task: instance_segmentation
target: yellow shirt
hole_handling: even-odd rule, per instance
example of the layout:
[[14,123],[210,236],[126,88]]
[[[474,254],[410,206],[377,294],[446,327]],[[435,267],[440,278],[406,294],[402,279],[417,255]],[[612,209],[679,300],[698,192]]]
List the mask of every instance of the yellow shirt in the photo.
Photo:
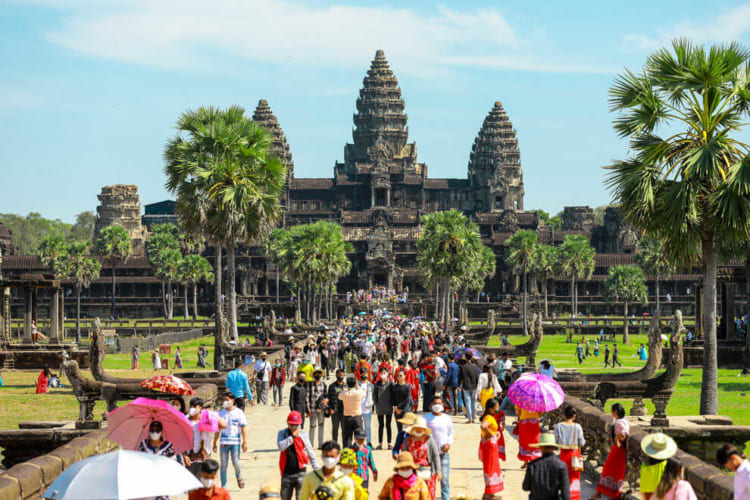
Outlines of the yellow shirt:
[[640,491],[646,493],[654,493],[660,481],[666,466],[667,460],[662,461],[652,465],[641,464],[640,481]]
[[308,362],[309,363],[303,364],[305,365],[300,365],[297,371],[297,374],[302,373],[306,374],[305,375],[307,383],[308,382],[312,382],[313,380],[313,373],[314,369],[313,364]]
[[320,469],[307,474],[303,482],[299,500],[311,500],[313,494],[318,487],[322,485],[328,486],[334,492],[334,500],[355,500],[355,491],[354,484],[350,477],[345,476],[338,468],[330,478],[326,478]]
[[352,473],[348,476],[351,478],[354,485],[355,495],[355,500],[369,500],[369,492],[365,489],[362,486],[363,479],[355,473]]

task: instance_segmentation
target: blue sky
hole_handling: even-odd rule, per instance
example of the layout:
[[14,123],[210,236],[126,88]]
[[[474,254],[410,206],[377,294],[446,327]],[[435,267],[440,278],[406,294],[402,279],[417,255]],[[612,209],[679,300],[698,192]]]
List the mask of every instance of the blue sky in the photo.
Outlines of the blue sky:
[[259,99],[266,98],[290,140],[297,177],[331,177],[335,160],[342,160],[344,143],[350,142],[356,96],[376,49],[382,48],[401,84],[409,120],[410,139],[417,142],[420,161],[427,163],[430,177],[465,177],[471,143],[495,100],[502,101],[518,132],[526,190],[525,207],[557,212],[565,205],[602,205],[610,199],[603,185],[603,165],[626,154],[626,145],[613,134],[606,95],[614,75],[625,67],[639,68],[649,52],[682,35],[703,43],[735,39],[750,44],[750,3],[679,1],[580,2],[516,1],[501,2],[289,1],[241,0],[48,0],[0,1],[0,212],[26,213],[33,211],[72,222],[76,213],[95,209],[101,186],[118,183],[139,184],[142,204],[169,198],[163,186],[161,151],[181,111],[202,105],[241,104],[251,113]]

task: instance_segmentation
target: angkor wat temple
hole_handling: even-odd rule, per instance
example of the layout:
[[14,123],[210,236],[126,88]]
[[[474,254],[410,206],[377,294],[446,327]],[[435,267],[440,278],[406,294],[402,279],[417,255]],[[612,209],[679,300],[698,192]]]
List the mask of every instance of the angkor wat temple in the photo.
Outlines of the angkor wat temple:
[[[339,291],[383,285],[415,292],[423,290],[416,267],[416,243],[420,235],[420,217],[427,213],[455,208],[463,211],[479,225],[484,243],[492,248],[497,256],[497,275],[487,283],[486,291],[494,298],[517,290],[518,282],[503,263],[504,242],[519,228],[537,231],[539,244],[559,245],[568,234],[585,234],[597,251],[594,276],[580,283],[579,296],[600,295],[608,269],[613,265],[633,263],[639,235],[621,219],[616,208],[610,207],[598,220],[593,209],[586,206],[564,207],[560,229],[541,222],[535,212],[524,210],[524,187],[520,153],[515,128],[499,100],[494,103],[480,124],[473,145],[467,145],[467,173],[465,178],[429,178],[427,165],[419,161],[415,142],[409,143],[405,102],[395,76],[382,51],[377,51],[357,96],[352,143],[345,144],[343,161],[335,163],[332,178],[295,178],[291,148],[278,121],[266,100],[260,100],[252,117],[272,134],[272,151],[288,166],[288,190],[283,201],[286,208],[281,224],[285,227],[325,219],[342,225],[345,237],[353,246],[351,274],[339,283]],[[109,223],[119,223],[130,230],[136,242],[132,258],[118,268],[118,296],[149,301],[161,297],[161,282],[156,279],[143,253],[143,239],[147,237],[147,228],[156,223],[177,222],[173,200],[147,204],[140,222],[133,218],[134,206],[141,210],[136,186],[106,186],[99,197],[97,230]],[[238,292],[244,295],[276,295],[277,273],[260,248],[240,247],[238,258]],[[666,279],[661,290],[686,300],[700,278],[697,269],[684,274],[676,274]],[[7,247],[1,269],[7,274],[42,272],[41,264],[36,257],[10,255]],[[106,266],[92,287],[87,301],[107,296],[111,269]],[[550,295],[568,296],[569,281],[555,278]],[[0,226],[0,245],[9,246],[9,237]],[[207,303],[210,299],[209,290],[204,290]]]

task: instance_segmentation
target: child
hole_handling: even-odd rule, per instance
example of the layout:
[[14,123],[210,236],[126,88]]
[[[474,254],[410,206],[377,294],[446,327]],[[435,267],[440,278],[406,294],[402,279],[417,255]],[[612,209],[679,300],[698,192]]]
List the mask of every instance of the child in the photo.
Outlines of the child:
[[660,482],[667,463],[668,459],[675,455],[677,448],[676,442],[670,437],[662,433],[652,433],[643,438],[641,442],[641,449],[646,458],[642,461],[640,477],[641,492],[644,496],[644,500],[649,500],[656,490]]
[[354,500],[368,500],[369,494],[367,490],[363,485],[363,479],[357,475],[356,470],[358,466],[356,452],[350,448],[345,448],[341,453],[339,461],[339,469],[347,476],[349,476],[354,484]]
[[366,491],[369,486],[369,471],[372,470],[373,479],[377,482],[378,473],[374,461],[371,445],[366,443],[366,439],[367,435],[364,429],[358,428],[355,432],[355,442],[351,448],[356,454],[357,466],[356,472],[358,476],[362,478],[362,486]]

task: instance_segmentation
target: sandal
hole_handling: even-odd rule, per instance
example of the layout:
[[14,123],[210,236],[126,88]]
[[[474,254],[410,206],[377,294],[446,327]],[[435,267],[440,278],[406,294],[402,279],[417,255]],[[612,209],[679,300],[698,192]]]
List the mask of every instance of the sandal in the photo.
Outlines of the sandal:
[[243,479],[237,479],[238,486],[240,489],[244,489],[245,485],[245,483]]

